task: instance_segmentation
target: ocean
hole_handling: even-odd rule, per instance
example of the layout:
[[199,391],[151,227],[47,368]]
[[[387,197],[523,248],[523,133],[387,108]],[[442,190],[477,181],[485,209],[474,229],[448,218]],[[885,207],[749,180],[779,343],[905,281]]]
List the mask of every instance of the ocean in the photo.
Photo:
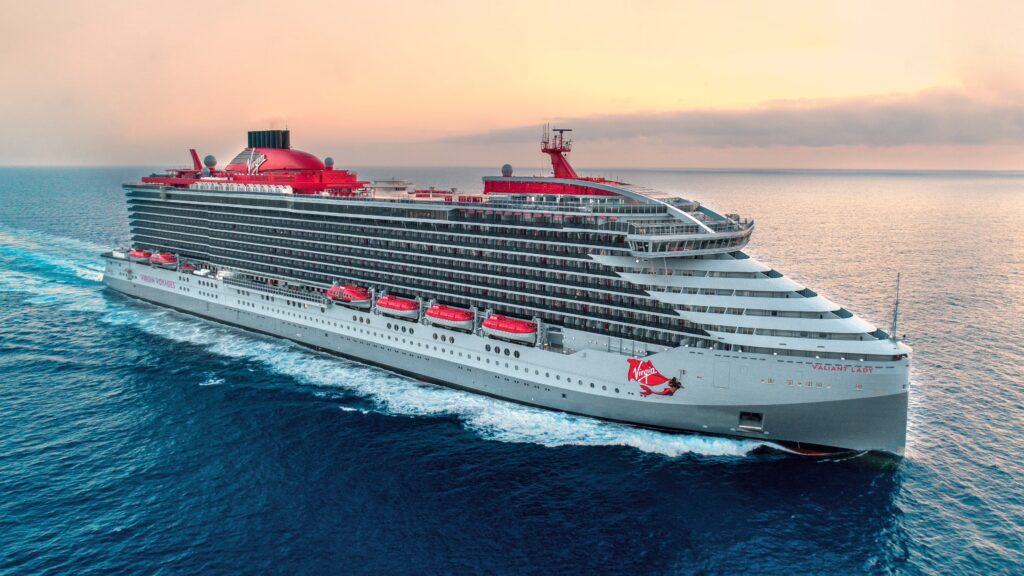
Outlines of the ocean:
[[[914,349],[908,451],[902,461],[875,456],[810,460],[766,449],[756,442],[667,434],[532,409],[447,389],[138,302],[103,290],[99,253],[129,241],[122,183],[152,169],[112,168],[0,168],[0,574],[946,574],[1024,574],[1024,175],[991,173],[795,171],[605,171],[608,176],[659,187],[758,220],[748,252],[881,327],[889,327],[897,271],[903,277],[900,332]],[[419,184],[478,190],[486,168],[360,168],[363,177],[405,177]]]

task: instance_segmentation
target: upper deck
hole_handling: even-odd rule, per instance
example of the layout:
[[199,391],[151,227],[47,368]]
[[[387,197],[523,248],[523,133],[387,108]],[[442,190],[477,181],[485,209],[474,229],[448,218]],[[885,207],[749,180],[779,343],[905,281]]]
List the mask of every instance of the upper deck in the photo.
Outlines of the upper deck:
[[408,213],[436,219],[546,228],[574,228],[623,232],[633,257],[644,258],[722,253],[741,249],[748,242],[755,223],[734,214],[722,215],[695,202],[664,191],[602,178],[578,176],[567,159],[572,141],[564,137],[566,130],[556,129],[554,138],[545,132],[542,151],[551,156],[554,176],[513,176],[511,166],[504,165],[501,176],[483,178],[483,194],[458,194],[453,191],[418,191],[378,190],[352,172],[334,169],[333,159],[320,160],[313,155],[290,148],[290,132],[277,130],[249,132],[249,145],[221,171],[212,155],[200,162],[198,154],[192,149],[193,167],[148,176],[124,187],[139,190],[181,191],[180,197],[205,197],[209,192],[230,196],[232,204],[251,202],[255,208],[270,198],[300,200],[303,206],[329,212],[391,211],[396,218]]

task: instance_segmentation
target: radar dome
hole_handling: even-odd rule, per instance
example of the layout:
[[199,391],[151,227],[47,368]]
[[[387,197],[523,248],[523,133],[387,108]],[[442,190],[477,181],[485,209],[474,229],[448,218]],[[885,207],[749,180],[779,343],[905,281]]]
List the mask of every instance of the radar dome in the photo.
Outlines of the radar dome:
[[212,155],[206,155],[203,161],[204,165],[210,169],[215,168],[217,162],[216,158]]
[[501,168],[501,173],[503,177],[511,177],[513,174],[513,167],[509,164],[505,163]]
[[326,157],[324,160],[324,165],[328,167],[333,167],[334,163],[334,161],[332,157]]
[[[201,175],[204,177],[209,177],[211,174],[211,168],[208,166],[204,166],[201,171]],[[213,157],[209,157],[207,158],[211,158]]]

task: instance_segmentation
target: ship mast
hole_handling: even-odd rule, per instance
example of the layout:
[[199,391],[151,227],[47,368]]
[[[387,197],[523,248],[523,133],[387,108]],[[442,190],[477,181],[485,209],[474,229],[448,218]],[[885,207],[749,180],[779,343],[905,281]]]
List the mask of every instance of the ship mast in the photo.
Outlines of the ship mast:
[[[542,152],[549,155],[551,159],[555,178],[572,179],[578,179],[579,177],[566,158],[566,154],[571,151],[572,139],[565,137],[565,132],[571,132],[573,129],[556,128],[552,129],[549,124],[545,124],[542,135]],[[551,132],[555,133],[552,137]]]

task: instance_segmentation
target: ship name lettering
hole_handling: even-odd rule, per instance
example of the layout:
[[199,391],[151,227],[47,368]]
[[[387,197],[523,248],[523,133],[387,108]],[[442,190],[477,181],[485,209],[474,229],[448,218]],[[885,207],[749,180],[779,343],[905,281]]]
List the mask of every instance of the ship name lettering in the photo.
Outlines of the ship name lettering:
[[145,282],[159,285],[167,288],[174,289],[175,285],[173,281],[154,277],[146,275],[140,275],[140,278]]
[[863,373],[873,373],[874,367],[837,365],[814,363],[812,365],[812,369],[820,371],[833,371],[840,372]]

